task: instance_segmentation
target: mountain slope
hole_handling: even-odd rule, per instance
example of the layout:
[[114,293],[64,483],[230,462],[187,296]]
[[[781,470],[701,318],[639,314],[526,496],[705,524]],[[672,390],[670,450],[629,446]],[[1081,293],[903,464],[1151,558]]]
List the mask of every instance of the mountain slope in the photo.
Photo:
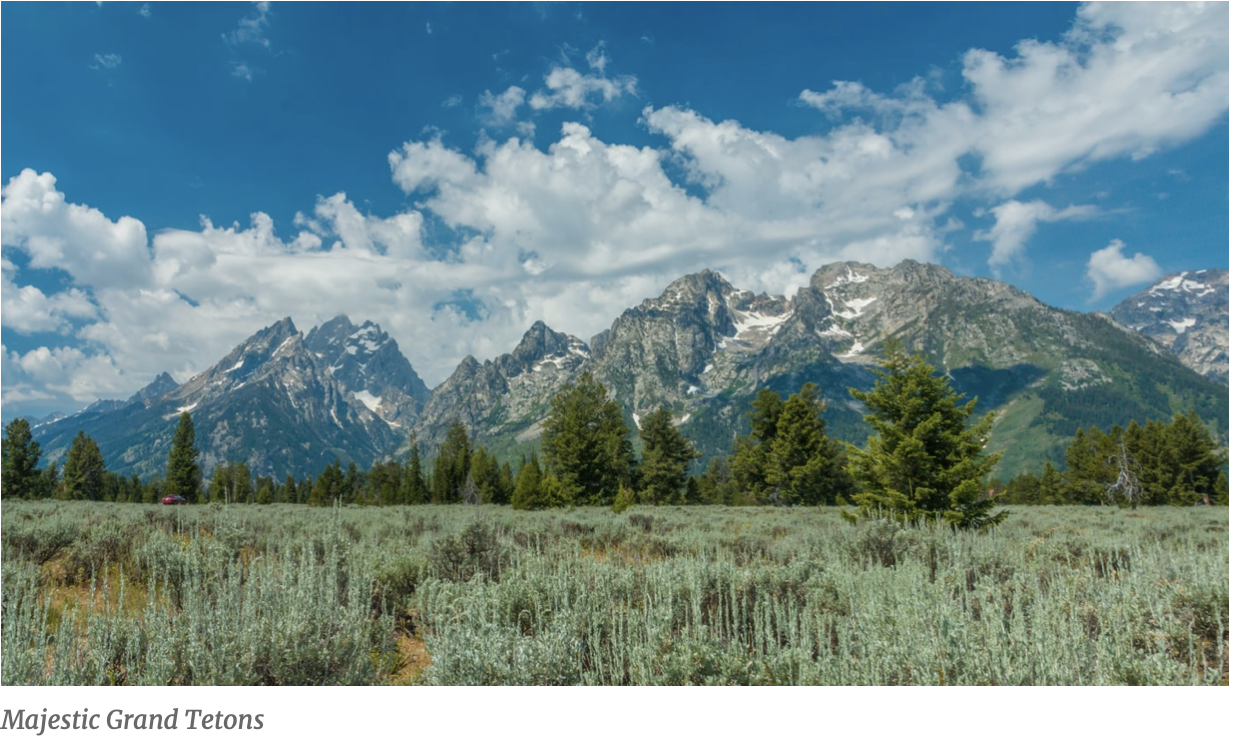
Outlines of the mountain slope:
[[527,443],[539,436],[539,422],[548,412],[550,398],[560,387],[580,374],[591,359],[588,346],[576,337],[556,332],[538,320],[525,334],[512,352],[482,363],[470,356],[465,358],[450,377],[433,391],[420,416],[418,427],[421,442],[430,453],[444,439],[447,428],[457,418],[470,428],[475,437],[494,449],[503,450],[521,442]]
[[1228,270],[1215,269],[1183,272],[1167,276],[1149,288],[1131,296],[1115,306],[1110,313],[1116,321],[1159,343],[1176,355],[1183,363],[1201,374],[1224,385],[1228,385],[1229,339],[1229,301]]

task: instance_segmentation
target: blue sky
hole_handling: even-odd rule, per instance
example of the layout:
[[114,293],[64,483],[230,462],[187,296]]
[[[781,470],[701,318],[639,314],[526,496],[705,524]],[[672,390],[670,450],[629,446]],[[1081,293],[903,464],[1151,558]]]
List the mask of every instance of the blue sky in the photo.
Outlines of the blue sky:
[[342,312],[388,329],[430,386],[443,380],[466,353],[488,359],[510,350],[535,319],[585,338],[677,277],[710,266],[747,289],[790,294],[824,263],[845,259],[889,265],[908,257],[1019,285],[1052,306],[1103,310],[1170,271],[1228,266],[1228,10],[1226,4],[656,4],[4,3],[1,13],[3,415],[71,411],[99,398],[126,397],[165,369],[182,381],[214,363],[249,333],[289,315],[303,331]]

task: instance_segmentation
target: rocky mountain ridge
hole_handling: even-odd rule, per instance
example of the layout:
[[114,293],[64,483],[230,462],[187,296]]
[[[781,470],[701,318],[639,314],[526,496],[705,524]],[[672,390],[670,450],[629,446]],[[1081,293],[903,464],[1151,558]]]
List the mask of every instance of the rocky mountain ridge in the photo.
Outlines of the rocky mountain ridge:
[[364,467],[394,451],[405,439],[429,392],[391,338],[370,321],[358,327],[341,316],[303,335],[289,317],[265,328],[236,347],[217,364],[177,387],[165,373],[120,406],[101,406],[37,427],[34,432],[52,461],[65,453],[77,431],[89,433],[99,444],[110,470],[149,476],[163,472],[176,420],[183,411],[193,416],[204,471],[227,461],[244,461],[256,474],[314,474],[336,457]]
[[[807,381],[820,385],[831,435],[859,443],[867,428],[848,388],[870,388],[885,339],[897,338],[951,376],[961,392],[979,398],[979,410],[998,412],[991,448],[1005,451],[1001,474],[1041,467],[1044,458],[1059,459],[1077,427],[1169,418],[1174,411],[1194,409],[1226,439],[1227,390],[1184,367],[1172,353],[1194,352],[1152,339],[1162,328],[1155,320],[1120,326],[1108,315],[1055,309],[1007,283],[955,275],[941,266],[907,261],[888,269],[853,262],[825,265],[791,297],[744,292],[710,269],[682,277],[657,296],[625,311],[589,342],[536,321],[510,353],[483,362],[467,356],[444,382],[429,392],[393,339],[370,321],[356,327],[343,315],[301,334],[288,318],[253,335],[213,367],[179,386],[165,374],[128,401],[96,406],[36,428],[36,436],[52,454],[64,452],[79,427],[96,437],[112,469],[156,475],[166,460],[173,420],[182,411],[193,412],[205,465],[244,459],[257,474],[316,473],[334,457],[365,467],[377,459],[406,453],[408,433],[415,428],[424,454],[431,455],[456,417],[465,423],[475,440],[510,458],[535,446],[552,397],[561,387],[589,369],[612,391],[634,430],[647,412],[668,406],[683,432],[708,456],[725,453],[744,427],[751,400],[761,388],[794,393]],[[1140,296],[1152,296],[1157,315],[1223,323],[1222,362],[1226,370],[1226,270],[1220,278],[1170,277]],[[1166,305],[1165,291],[1194,293],[1194,300]],[[1145,313],[1153,307],[1134,298],[1118,306]],[[1204,307],[1222,301],[1222,318]],[[1211,334],[1208,348],[1219,349],[1219,336]],[[1209,369],[1221,361],[1212,353]]]

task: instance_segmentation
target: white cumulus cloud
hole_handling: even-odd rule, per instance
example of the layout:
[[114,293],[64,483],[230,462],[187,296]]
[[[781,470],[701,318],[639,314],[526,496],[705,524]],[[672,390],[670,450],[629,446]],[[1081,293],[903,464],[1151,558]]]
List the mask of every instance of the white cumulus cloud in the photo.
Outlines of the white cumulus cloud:
[[604,52],[604,43],[600,43],[585,55],[590,71],[582,73],[568,65],[555,65],[544,79],[545,89],[539,90],[529,97],[528,103],[534,110],[545,110],[553,108],[590,109],[597,106],[597,98],[602,103],[608,103],[626,95],[634,95],[637,90],[637,78],[629,75],[605,76],[608,59]]
[[1113,291],[1151,282],[1163,276],[1163,271],[1151,256],[1136,252],[1131,258],[1123,254],[1124,244],[1120,239],[1114,239],[1108,246],[1092,253],[1087,265],[1087,275],[1094,288],[1091,300],[1097,300]]
[[56,179],[52,174],[26,169],[9,181],[0,192],[0,242],[7,246],[20,247],[30,254],[30,266],[39,269],[59,268],[69,272],[78,283],[87,286],[139,286],[150,279],[150,259],[145,225],[132,217],[123,217],[113,222],[96,209],[66,202],[64,194],[56,189]]

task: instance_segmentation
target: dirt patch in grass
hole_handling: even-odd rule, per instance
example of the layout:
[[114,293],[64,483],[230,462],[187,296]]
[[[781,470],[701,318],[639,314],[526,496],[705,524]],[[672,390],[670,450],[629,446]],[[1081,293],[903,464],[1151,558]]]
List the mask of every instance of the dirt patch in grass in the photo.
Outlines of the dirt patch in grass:
[[396,645],[400,660],[399,670],[392,676],[392,685],[406,685],[419,683],[423,672],[432,664],[432,660],[426,648],[424,640],[419,636],[401,632],[396,641]]

